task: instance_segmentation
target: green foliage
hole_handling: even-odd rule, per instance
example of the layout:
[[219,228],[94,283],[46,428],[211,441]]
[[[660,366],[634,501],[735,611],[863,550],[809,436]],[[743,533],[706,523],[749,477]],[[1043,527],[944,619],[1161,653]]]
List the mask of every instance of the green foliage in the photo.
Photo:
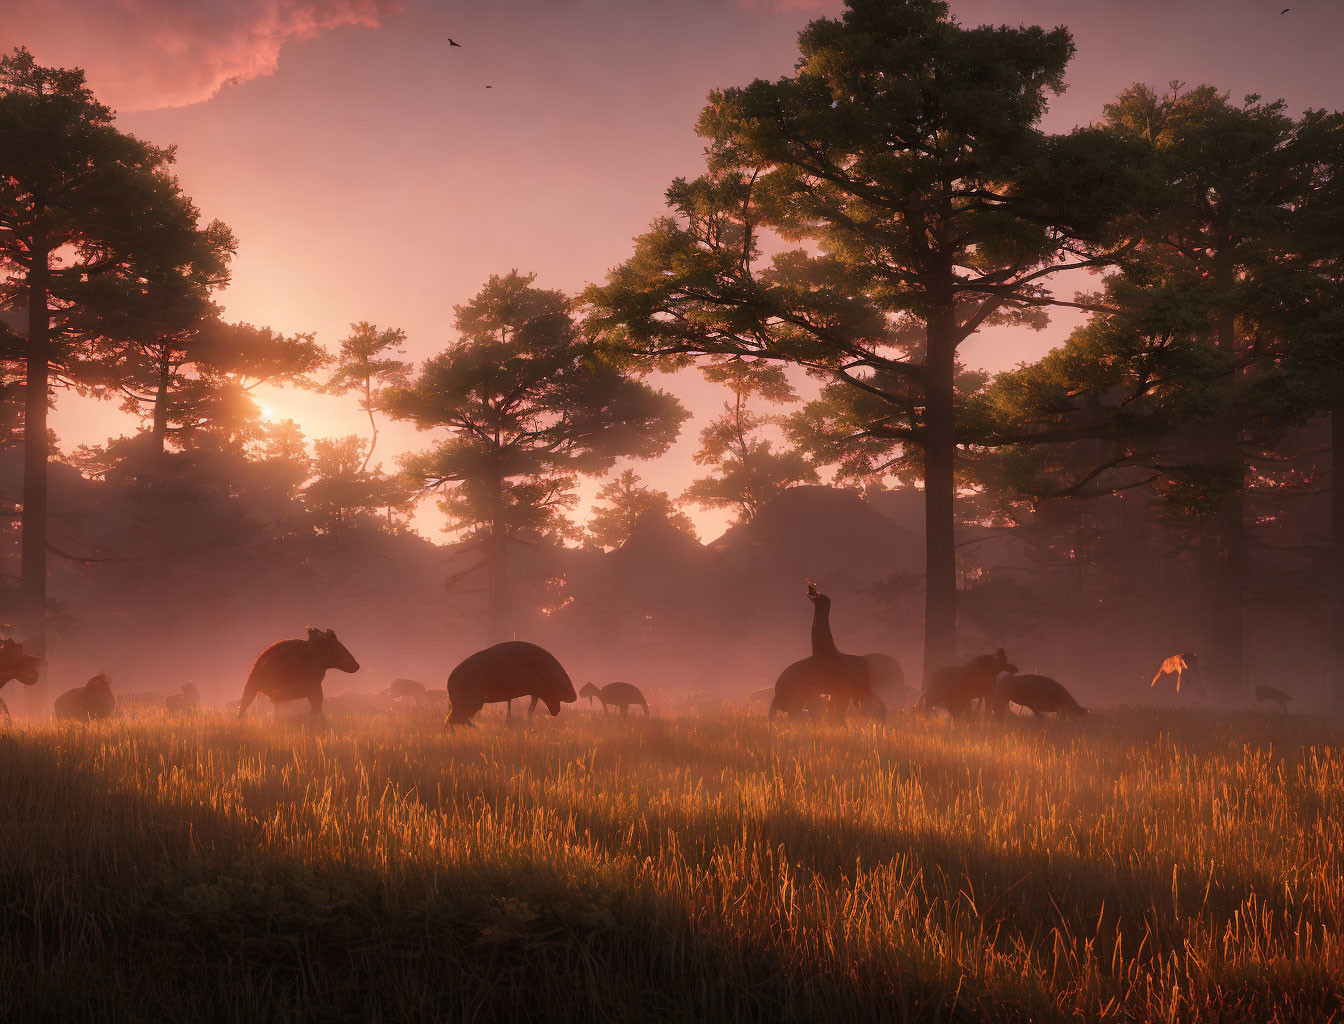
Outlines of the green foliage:
[[594,505],[587,529],[590,540],[597,546],[609,549],[618,547],[630,538],[638,521],[646,515],[664,519],[691,537],[697,537],[694,525],[688,516],[677,508],[668,493],[642,484],[639,476],[632,469],[627,469],[598,489],[597,500],[600,504]]
[[[130,297],[164,289],[163,300],[167,306],[188,305],[203,283],[220,278],[230,243],[222,226],[196,232],[197,212],[170,172],[174,150],[152,146],[116,129],[112,111],[97,101],[85,84],[83,71],[39,67],[25,48],[0,58],[0,178],[0,263],[8,272],[0,286],[0,302],[10,308],[26,304],[30,285],[37,284],[49,309],[51,328],[50,360],[65,379],[79,379],[80,364],[88,355],[78,344],[126,322],[122,303]],[[171,282],[172,268],[185,277]]]
[[341,342],[335,370],[321,390],[333,394],[344,394],[354,391],[360,393],[359,405],[370,418],[371,436],[360,469],[366,469],[376,445],[379,430],[373,413],[387,387],[407,387],[413,367],[411,363],[393,357],[403,354],[407,335],[400,329],[380,330],[372,324],[362,321],[350,324],[351,334]]
[[701,368],[707,380],[729,387],[734,399],[725,403],[723,412],[700,431],[700,446],[694,456],[696,464],[715,467],[716,472],[691,482],[682,497],[708,508],[730,508],[736,510],[738,523],[753,520],[765,501],[791,486],[818,481],[817,471],[804,453],[795,449],[777,451],[770,439],[758,436],[761,430],[784,422],[780,416],[757,413],[749,407],[753,396],[772,403],[796,402],[797,396],[780,365],[734,359],[711,363]]
[[[1326,137],[1339,130],[1312,114],[1299,123],[1284,114],[1284,105],[1248,97],[1241,105],[1209,86],[1161,95],[1141,84],[1125,91],[1105,112],[1106,131],[1149,149],[1156,201],[1128,219],[1136,242],[1117,257],[1118,271],[1107,278],[1100,293],[1088,298],[1093,317],[1040,362],[999,376],[976,404],[988,443],[1008,446],[978,453],[978,482],[1026,497],[1063,493],[1101,493],[1145,477],[1154,484],[1163,514],[1185,523],[1209,522],[1225,497],[1243,487],[1247,459],[1274,450],[1312,403],[1305,397],[1329,360],[1308,337],[1323,338],[1335,328],[1321,292],[1301,269],[1305,209],[1321,210]],[[1023,449],[1041,444],[1057,450],[1029,453]]]
[[312,475],[302,492],[302,500],[319,534],[335,537],[347,535],[361,523],[374,523],[395,530],[404,526],[413,508],[415,491],[402,479],[367,469],[367,446],[357,435],[347,437],[316,439],[313,444]]
[[[1090,129],[1050,138],[1038,128],[1051,94],[1059,91],[1074,46],[1065,28],[962,27],[936,0],[849,0],[841,19],[816,19],[800,34],[800,57],[793,76],[713,92],[696,128],[707,141],[707,172],[695,181],[675,180],[666,195],[672,212],[636,241],[635,254],[588,294],[591,327],[613,348],[639,352],[678,366],[694,356],[757,358],[798,363],[830,383],[793,432],[815,455],[854,473],[905,462],[925,478],[930,582],[926,620],[934,657],[949,655],[954,627],[952,516],[958,424],[957,346],[985,325],[1043,325],[1049,276],[1064,268],[1101,265],[1119,240],[1120,220],[1145,177],[1134,146],[1120,136]],[[762,232],[801,247],[765,259]]]
[[486,486],[511,480],[603,472],[621,457],[648,458],[666,451],[686,415],[675,398],[650,387],[603,358],[579,332],[570,317],[568,299],[560,292],[534,288],[534,275],[493,276],[472,302],[454,307],[461,342],[428,361],[410,386],[389,388],[384,405],[394,417],[411,420],[420,429],[447,428],[449,438],[406,460],[407,473],[424,487],[476,482]]
[[419,487],[446,491],[442,505],[456,532],[487,550],[482,566],[491,572],[491,633],[504,638],[508,582],[504,568],[507,544],[521,535],[577,536],[569,514],[576,501],[572,488],[575,476],[603,473],[622,457],[649,458],[668,450],[687,414],[673,395],[652,388],[602,353],[576,326],[564,293],[534,287],[534,276],[514,272],[493,276],[470,302],[453,307],[460,342],[426,362],[410,386],[388,388],[382,404],[393,417],[410,420],[421,430],[445,429],[448,435],[429,449],[403,457],[405,475]]

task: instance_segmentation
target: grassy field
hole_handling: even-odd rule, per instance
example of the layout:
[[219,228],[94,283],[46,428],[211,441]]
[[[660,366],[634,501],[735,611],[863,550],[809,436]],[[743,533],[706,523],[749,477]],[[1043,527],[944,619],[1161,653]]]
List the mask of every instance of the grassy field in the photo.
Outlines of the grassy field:
[[1105,713],[1078,722],[955,722],[902,714],[883,725],[772,726],[757,714],[620,721],[573,713],[515,728],[485,717],[481,729],[445,734],[435,719],[338,720],[321,729],[275,721],[129,719],[90,727],[16,724],[0,732],[0,1020],[542,1020],[609,1021],[1203,1020],[1300,1022],[1344,1018],[1344,756],[1340,720],[1148,710]]

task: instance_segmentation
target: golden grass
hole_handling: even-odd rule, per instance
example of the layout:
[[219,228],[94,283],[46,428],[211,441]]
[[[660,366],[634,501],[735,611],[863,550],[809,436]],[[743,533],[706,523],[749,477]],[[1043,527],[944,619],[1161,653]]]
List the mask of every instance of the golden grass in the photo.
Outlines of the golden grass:
[[609,720],[572,713],[516,728],[486,716],[480,729],[445,733],[434,718],[341,719],[324,728],[205,715],[187,723],[151,718],[94,725],[15,725],[0,733],[0,1019],[359,1020],[1013,1020],[1305,1021],[1344,1018],[1344,762],[1337,721],[1250,713],[1117,711],[1074,722],[955,722],[904,714],[881,726],[772,726],[758,715]]

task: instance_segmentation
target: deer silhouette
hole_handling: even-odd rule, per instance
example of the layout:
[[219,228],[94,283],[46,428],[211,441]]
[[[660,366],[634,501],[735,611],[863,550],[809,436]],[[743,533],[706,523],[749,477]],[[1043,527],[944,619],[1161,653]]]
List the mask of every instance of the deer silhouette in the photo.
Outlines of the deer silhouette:
[[865,657],[840,652],[835,644],[830,625],[831,600],[809,580],[807,584],[807,596],[814,609],[811,631],[812,655],[788,666],[777,679],[769,714],[785,713],[792,717],[813,713],[821,707],[823,698],[829,698],[829,706],[834,720],[841,721],[850,703],[858,703],[883,718],[886,706],[872,689],[870,664]]
[[1184,676],[1189,674],[1189,687],[1203,694],[1204,690],[1196,654],[1189,652],[1173,655],[1164,659],[1158,671],[1150,683],[1150,688],[1154,687],[1164,676],[1175,675],[1175,692],[1180,693]]
[[633,685],[625,682],[617,681],[598,687],[588,682],[579,692],[579,697],[587,697],[591,703],[595,697],[602,705],[605,713],[609,707],[619,708],[622,715],[627,715],[631,706],[640,706],[648,718],[649,711],[647,702],[641,691]]

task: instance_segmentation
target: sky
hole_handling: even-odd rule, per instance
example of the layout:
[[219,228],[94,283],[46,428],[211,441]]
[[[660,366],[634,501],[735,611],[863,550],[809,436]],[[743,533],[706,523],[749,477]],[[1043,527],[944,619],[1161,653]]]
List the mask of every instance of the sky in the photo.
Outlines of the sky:
[[[0,6],[0,48],[27,45],[43,64],[84,67],[97,94],[117,110],[121,127],[155,143],[177,145],[177,174],[207,219],[221,218],[242,243],[223,302],[227,317],[290,332],[312,331],[333,350],[353,320],[404,328],[410,357],[419,362],[453,342],[452,305],[469,300],[489,275],[514,268],[538,274],[538,285],[574,292],[605,277],[663,208],[663,192],[674,177],[699,173],[704,145],[692,129],[709,90],[789,73],[796,57],[796,33],[812,18],[840,10],[837,0],[192,0],[36,0]],[[1067,91],[1053,102],[1046,127],[1058,131],[1097,119],[1103,104],[1132,82],[1215,84],[1236,97],[1252,92],[1286,100],[1291,110],[1344,107],[1344,0],[953,0],[952,9],[963,23],[1068,24],[1078,44]],[[667,457],[634,467],[648,481],[677,494],[698,472],[692,460],[698,427],[722,405],[723,393],[691,372],[666,380],[695,416]],[[963,347],[966,362],[993,371],[1036,358],[1064,338],[1077,316],[1058,313],[1048,329],[986,331]],[[275,415],[295,417],[311,437],[362,433],[367,425],[353,401],[287,390],[264,396]],[[101,441],[132,426],[113,405],[65,397],[52,421],[65,446]],[[395,454],[430,440],[406,425],[385,428],[378,453],[390,468]],[[726,517],[690,509],[705,539],[717,535]]]

